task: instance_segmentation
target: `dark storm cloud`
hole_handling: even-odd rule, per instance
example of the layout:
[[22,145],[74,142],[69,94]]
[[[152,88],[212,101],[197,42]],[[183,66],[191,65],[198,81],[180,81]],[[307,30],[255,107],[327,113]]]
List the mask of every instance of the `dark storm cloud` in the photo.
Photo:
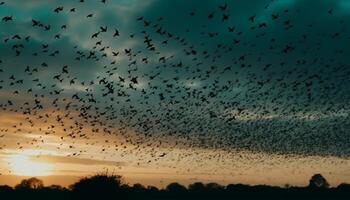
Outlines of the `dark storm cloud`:
[[[86,100],[91,97],[86,93],[92,93],[97,103],[92,105],[101,109],[97,113],[108,113],[101,116],[92,111],[88,113],[102,120],[104,126],[125,130],[133,130],[131,143],[142,145],[142,141],[157,139],[169,145],[179,145],[215,149],[240,149],[273,153],[350,156],[349,121],[349,102],[350,98],[349,59],[349,15],[345,10],[350,6],[344,1],[304,1],[298,0],[252,1],[211,1],[160,0],[156,1],[111,1],[104,5],[96,0],[83,3],[68,1],[42,1],[8,2],[8,6],[0,7],[0,16],[14,15],[14,22],[1,24],[1,39],[11,38],[16,34],[25,37],[30,35],[32,39],[25,46],[18,57],[12,46],[20,42],[11,39],[0,47],[3,73],[0,74],[5,91],[21,90],[25,91],[36,86],[35,78],[39,78],[41,84],[57,90],[63,88],[62,96],[69,98],[75,93]],[[127,96],[113,96],[117,102],[112,102],[109,95],[105,96],[106,86],[100,83],[102,79],[111,83],[117,91]],[[69,74],[61,83],[51,78],[61,72],[63,65],[68,65]],[[40,28],[31,26],[32,18],[51,25],[51,31],[44,31]],[[25,86],[6,84],[12,74],[25,80]],[[156,46],[156,51],[148,51],[144,42],[144,35],[148,35]],[[41,70],[33,76],[28,76],[23,72],[27,65]],[[59,55],[52,57],[43,53],[42,44],[49,44],[49,52],[60,51]],[[98,39],[91,39],[92,35],[100,31],[100,27],[108,26],[108,33],[99,33]],[[133,90],[127,87],[136,76],[139,82]],[[35,92],[47,96],[49,90],[40,88]],[[54,8],[63,6],[65,10],[61,13],[53,13]],[[96,51],[96,58],[86,59],[91,51]],[[127,56],[123,51],[130,48],[135,55]],[[228,3],[226,11],[220,11],[218,6]],[[121,32],[118,38],[112,36],[116,28]],[[76,102],[77,106],[86,106],[88,101]],[[190,50],[195,50],[197,55],[186,55]],[[228,15],[229,19],[222,23],[223,14]],[[112,52],[120,52],[119,58],[113,57]],[[68,13],[71,7],[78,9],[75,13]],[[2,97],[1,102],[5,105],[9,98]],[[48,64],[47,68],[39,67],[44,61]],[[78,52],[86,57],[77,60]],[[159,62],[160,57],[166,57],[165,63]],[[72,85],[68,81],[75,78],[77,82]],[[144,22],[150,22],[152,27],[145,27]],[[167,33],[157,35],[156,29]],[[90,20],[86,16],[91,13],[95,14]],[[174,35],[170,40],[167,36],[168,32]],[[184,39],[181,44],[173,38]],[[67,24],[67,31],[59,28]],[[53,38],[59,31],[60,39]],[[206,59],[204,51],[212,56]],[[36,58],[31,55],[36,52],[40,53]],[[145,58],[149,59],[147,64],[141,62]],[[99,40],[103,44],[94,48]],[[214,19],[207,19],[212,12]],[[180,63],[184,67],[172,67]],[[119,77],[127,80],[122,84]],[[233,28],[234,32],[229,32],[228,27]],[[141,15],[144,20],[136,21]],[[277,20],[272,19],[272,15],[277,16]],[[161,45],[166,40],[168,45]],[[136,65],[130,64],[136,60]],[[88,84],[92,79],[94,84]],[[160,99],[161,94],[165,100]]]

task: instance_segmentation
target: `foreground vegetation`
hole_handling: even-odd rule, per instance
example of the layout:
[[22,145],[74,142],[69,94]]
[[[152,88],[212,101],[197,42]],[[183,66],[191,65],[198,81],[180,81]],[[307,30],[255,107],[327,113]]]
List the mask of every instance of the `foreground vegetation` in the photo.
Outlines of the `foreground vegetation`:
[[231,184],[224,186],[214,183],[210,183],[206,184],[199,182],[191,184],[187,187],[183,186],[178,183],[172,183],[162,190],[152,186],[145,187],[140,184],[135,184],[131,186],[122,183],[122,176],[104,174],[100,174],[90,177],[84,178],[67,188],[62,187],[58,185],[44,186],[42,181],[36,178],[25,179],[13,188],[8,186],[0,186],[0,199],[34,199],[38,200],[45,199],[55,200],[62,199],[70,199],[74,200],[87,199],[136,199],[154,200],[177,199],[246,199],[337,199],[350,199],[350,184],[343,183],[336,187],[330,188],[326,179],[322,175],[317,174],[312,177],[307,187],[293,187],[289,186],[281,187],[261,185],[256,186],[252,186],[240,184]]

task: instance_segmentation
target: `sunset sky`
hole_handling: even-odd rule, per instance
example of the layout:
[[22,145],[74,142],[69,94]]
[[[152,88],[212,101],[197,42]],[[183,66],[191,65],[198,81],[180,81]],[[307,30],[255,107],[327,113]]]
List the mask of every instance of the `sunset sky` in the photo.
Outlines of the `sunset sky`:
[[139,183],[162,187],[171,182],[187,184],[199,181],[205,182],[284,185],[307,185],[310,177],[317,172],[323,174],[333,187],[343,182],[350,182],[350,77],[350,1],[291,0],[199,1],[177,0],[107,0],[105,4],[99,0],[25,0],[5,0],[0,6],[0,113],[0,184],[14,185],[23,178],[35,176],[44,180],[45,184],[59,184],[67,186],[81,177],[106,172],[120,174],[127,183]]

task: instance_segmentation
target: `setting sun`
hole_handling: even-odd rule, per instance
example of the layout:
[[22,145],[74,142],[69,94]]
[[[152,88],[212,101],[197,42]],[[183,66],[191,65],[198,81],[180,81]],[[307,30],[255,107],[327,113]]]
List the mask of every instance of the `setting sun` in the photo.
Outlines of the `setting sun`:
[[19,176],[47,176],[51,174],[52,166],[51,164],[38,162],[32,161],[28,155],[21,155],[17,154],[19,155],[14,155],[10,157],[8,161],[9,163],[10,168],[13,174]]

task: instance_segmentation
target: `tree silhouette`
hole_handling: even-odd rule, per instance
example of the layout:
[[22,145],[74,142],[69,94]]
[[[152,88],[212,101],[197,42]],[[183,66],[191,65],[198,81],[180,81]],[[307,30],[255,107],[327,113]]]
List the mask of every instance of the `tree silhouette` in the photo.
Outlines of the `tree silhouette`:
[[205,185],[201,182],[196,182],[194,183],[189,185],[188,189],[190,189],[188,190],[192,192],[199,193],[205,191]]
[[2,193],[8,193],[13,191],[13,187],[12,189],[11,187],[6,185],[2,185],[1,187],[0,185],[0,195],[2,195]]
[[145,186],[141,185],[143,184],[137,183],[135,184],[131,187],[135,190],[145,190],[146,189]]
[[51,185],[46,188],[48,188],[54,190],[64,190],[65,188],[59,185],[54,185],[56,184],[52,185]]
[[320,174],[316,174],[312,176],[309,182],[309,187],[314,188],[329,188],[329,184],[327,180]]
[[44,187],[43,181],[37,178],[33,177],[31,178],[22,180],[19,184],[15,186],[15,189],[40,189]]
[[121,176],[115,175],[99,174],[101,175],[96,175],[91,177],[87,177],[82,179],[76,183],[71,186],[72,191],[74,199],[96,199],[102,196],[115,196],[113,197],[123,196],[121,188],[122,184]]
[[337,189],[346,191],[350,191],[350,184],[344,183],[342,183],[338,185]]
[[176,183],[171,183],[166,187],[166,191],[177,194],[183,193],[187,191],[187,188],[184,186],[180,184],[175,182]]
[[219,191],[223,189],[224,189],[224,187],[217,183],[212,182],[207,184],[206,185],[206,189],[210,191]]

